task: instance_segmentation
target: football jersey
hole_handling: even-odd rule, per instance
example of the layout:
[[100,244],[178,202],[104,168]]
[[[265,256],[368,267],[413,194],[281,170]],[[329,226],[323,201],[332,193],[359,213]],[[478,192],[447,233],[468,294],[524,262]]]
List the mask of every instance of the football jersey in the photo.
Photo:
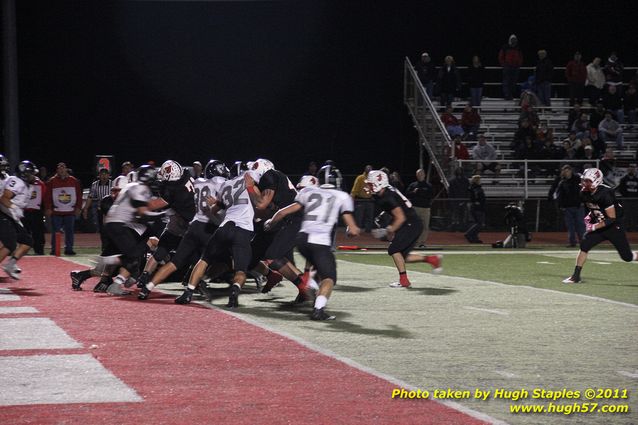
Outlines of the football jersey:
[[165,182],[162,187],[160,193],[161,198],[165,200],[169,204],[168,207],[183,218],[188,222],[192,220],[196,212],[196,208],[194,196],[194,181],[189,175],[185,173],[180,180],[173,182]]
[[403,211],[407,221],[411,221],[418,220],[418,216],[413,208],[411,203],[400,191],[393,187],[391,186],[385,188],[384,194],[374,196],[376,202],[380,209],[389,213],[397,207],[400,207]]
[[28,200],[31,194],[28,185],[21,179],[15,176],[10,176],[5,181],[4,191],[11,191],[14,195],[11,201],[14,207],[8,208],[0,203],[0,210],[18,222],[24,215],[24,209],[27,205]]
[[2,171],[1,173],[0,171],[0,194],[2,194],[7,180],[9,177],[9,176],[6,172]]
[[[199,178],[194,181],[194,188],[196,211],[193,221],[199,221],[205,223],[211,222],[210,211],[211,209],[207,202],[207,197],[211,196],[214,197],[219,191],[226,179],[222,177],[216,176],[211,179]],[[216,222],[216,217],[213,217],[212,221]],[[214,224],[220,224],[218,222]]]
[[272,203],[276,209],[283,208],[293,203],[297,194],[295,187],[285,174],[280,171],[272,169],[263,174],[259,181],[258,186],[259,190],[262,192],[267,189],[273,190],[275,194],[273,198]]
[[216,194],[219,206],[225,210],[225,217],[220,226],[220,227],[230,221],[234,222],[236,226],[250,231],[254,230],[253,220],[254,218],[254,210],[248,193],[246,189],[243,175],[233,179],[225,181],[221,186]]
[[31,184],[29,186],[29,195],[26,208],[28,210],[40,210],[43,202],[43,186],[45,186],[41,183]]
[[295,201],[304,207],[304,214],[300,232],[308,234],[308,243],[330,246],[332,245],[332,232],[341,214],[354,211],[353,201],[350,195],[337,189],[327,189],[309,186],[301,190],[296,197]]
[[147,205],[151,198],[151,191],[148,186],[138,182],[134,182],[128,184],[118,195],[113,204],[109,210],[104,222],[105,223],[117,222],[126,224],[129,227],[133,228],[137,233],[142,234],[146,229],[145,225],[136,221],[137,209],[138,207]]
[[615,198],[614,190],[609,187],[601,184],[594,193],[585,191],[581,191],[580,195],[582,201],[592,218],[592,223],[597,223],[602,222],[609,217],[605,210],[613,205],[615,208],[616,219],[622,218],[623,213],[621,204]]

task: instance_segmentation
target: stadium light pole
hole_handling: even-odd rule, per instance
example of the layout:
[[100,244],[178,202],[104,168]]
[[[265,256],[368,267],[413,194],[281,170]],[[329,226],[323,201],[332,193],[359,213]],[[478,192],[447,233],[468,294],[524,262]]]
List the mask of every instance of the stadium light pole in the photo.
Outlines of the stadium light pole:
[[2,59],[3,65],[3,95],[4,147],[4,153],[12,166],[18,163],[20,155],[19,132],[18,89],[16,16],[15,0],[2,0],[2,47],[3,55]]

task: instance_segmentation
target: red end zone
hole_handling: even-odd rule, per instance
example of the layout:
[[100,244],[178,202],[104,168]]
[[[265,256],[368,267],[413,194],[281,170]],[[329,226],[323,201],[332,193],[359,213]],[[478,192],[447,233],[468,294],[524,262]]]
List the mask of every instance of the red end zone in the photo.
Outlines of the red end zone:
[[[438,403],[426,400],[391,400],[390,395],[396,385],[302,346],[296,342],[218,311],[196,305],[184,306],[174,305],[172,297],[161,296],[141,303],[133,297],[117,298],[91,292],[95,279],[85,283],[85,291],[77,293],[70,290],[69,272],[79,267],[60,259],[42,257],[22,259],[23,281],[0,283],[22,297],[20,301],[0,302],[0,306],[30,306],[38,309],[40,313],[23,315],[50,318],[82,345],[83,349],[40,351],[36,354],[91,354],[116,376],[143,398],[144,402],[74,404],[71,396],[66,404],[0,406],[0,424],[94,423],[129,424],[153,423],[164,424],[206,423],[267,424],[287,423],[362,424],[377,423],[400,424],[478,424],[483,422]],[[22,352],[0,351],[1,356],[26,355]]]

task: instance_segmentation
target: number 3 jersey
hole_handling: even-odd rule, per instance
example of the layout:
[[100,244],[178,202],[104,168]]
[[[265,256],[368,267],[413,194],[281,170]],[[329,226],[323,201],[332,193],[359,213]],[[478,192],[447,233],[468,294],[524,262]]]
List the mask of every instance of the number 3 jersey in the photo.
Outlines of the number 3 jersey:
[[[13,193],[14,195],[11,201],[14,207],[12,208],[8,208],[0,203],[0,210],[18,223],[24,214],[24,208],[26,207],[30,194],[29,186],[21,179],[15,176],[10,176],[5,181],[4,189]],[[1,197],[4,191],[0,191],[0,195]]]
[[312,186],[302,189],[295,198],[295,201],[304,207],[304,215],[300,231],[301,232],[308,234],[308,242],[314,244],[330,246],[332,243],[332,230],[337,223],[340,215],[344,213],[352,213],[354,210],[353,201],[350,195],[339,190],[333,189],[326,189]]
[[607,213],[606,209],[612,206],[615,207],[616,220],[622,218],[623,213],[621,204],[616,200],[614,190],[601,184],[594,193],[590,192],[582,191],[580,195],[581,200],[592,217],[592,223],[597,223],[602,222],[609,217]]
[[218,176],[211,179],[200,178],[196,179],[194,184],[195,196],[196,212],[193,221],[197,221],[205,223],[212,221],[215,225],[219,225],[221,221],[217,214],[211,218],[210,213],[211,208],[208,204],[207,199],[209,197],[216,197],[226,179]]

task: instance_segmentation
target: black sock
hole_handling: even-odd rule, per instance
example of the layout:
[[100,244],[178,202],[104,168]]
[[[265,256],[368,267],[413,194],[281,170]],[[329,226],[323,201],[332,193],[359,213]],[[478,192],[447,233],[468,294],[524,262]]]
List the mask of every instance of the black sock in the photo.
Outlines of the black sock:
[[574,272],[572,276],[573,277],[577,280],[580,280],[580,273],[582,269],[583,268],[579,266],[575,266]]
[[17,262],[18,260],[18,258],[17,258],[13,255],[12,254],[11,259],[12,259]]
[[405,275],[408,273],[405,271],[403,272],[399,272],[399,275]]

